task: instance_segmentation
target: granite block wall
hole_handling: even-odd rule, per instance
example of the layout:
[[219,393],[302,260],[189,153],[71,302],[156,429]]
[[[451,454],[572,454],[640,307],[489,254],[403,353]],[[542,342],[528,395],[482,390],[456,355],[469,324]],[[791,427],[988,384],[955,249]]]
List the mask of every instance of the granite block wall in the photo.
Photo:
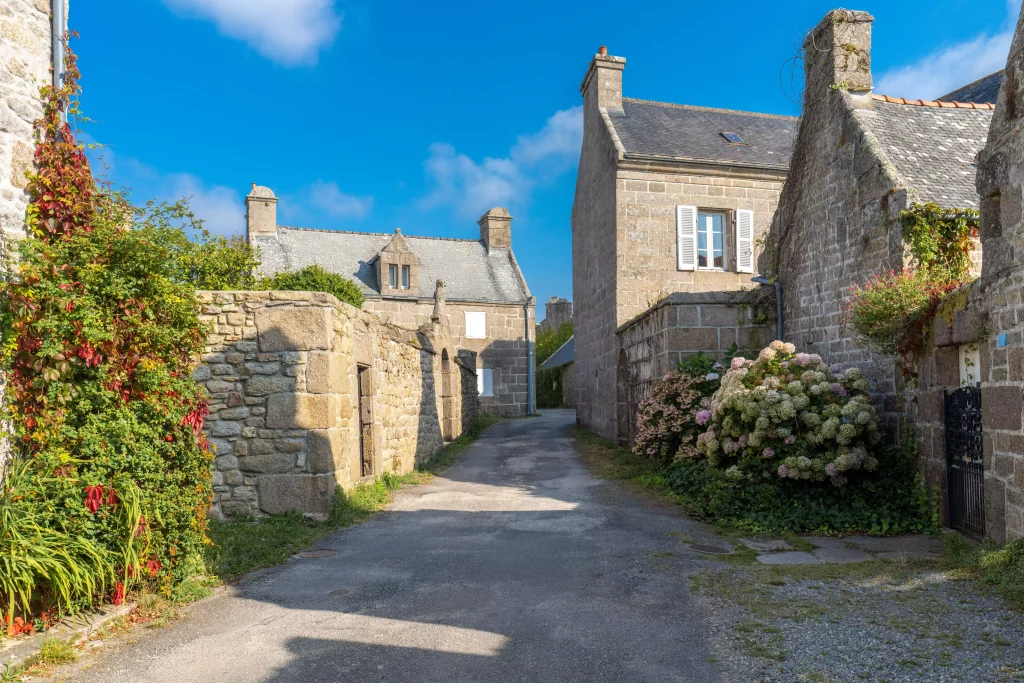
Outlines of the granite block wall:
[[719,358],[736,344],[741,353],[755,354],[775,338],[774,301],[759,290],[741,292],[678,293],[671,295],[619,329],[618,334],[620,349],[617,369],[620,389],[617,399],[617,438],[622,444],[631,443],[635,436],[637,410],[640,402],[649,396],[651,384],[676,368],[677,363],[700,352]]
[[476,415],[475,355],[468,351],[457,352],[446,329],[441,325],[409,329],[379,322],[375,315],[342,303],[329,294],[302,292],[202,292],[203,318],[214,327],[195,377],[211,394],[210,414],[204,429],[216,452],[213,517],[272,514],[294,509],[320,516],[328,514],[336,485],[348,487],[387,472],[405,473],[458,435]]

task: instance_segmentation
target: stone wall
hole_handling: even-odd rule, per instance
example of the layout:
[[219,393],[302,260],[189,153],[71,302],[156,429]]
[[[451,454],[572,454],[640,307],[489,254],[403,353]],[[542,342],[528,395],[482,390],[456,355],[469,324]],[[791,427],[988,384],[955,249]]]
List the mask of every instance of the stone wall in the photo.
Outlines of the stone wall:
[[379,322],[376,316],[343,303],[328,294],[301,292],[202,292],[203,318],[215,326],[195,377],[211,395],[210,415],[204,429],[216,452],[213,516],[275,514],[291,509],[318,515],[328,514],[336,485],[346,487],[388,472],[406,472],[460,434],[476,414],[475,356],[471,351],[458,352],[444,326],[436,325],[413,330]]
[[561,372],[562,382],[561,386],[562,390],[562,407],[575,408],[578,402],[575,363],[571,362],[561,367]]
[[680,361],[701,352],[713,357],[720,357],[736,343],[742,353],[755,354],[775,338],[774,302],[771,297],[765,299],[765,289],[744,292],[677,293],[668,297],[619,329],[618,334],[620,348],[617,368],[620,389],[617,395],[617,438],[622,443],[632,443],[635,435],[637,407],[649,395],[651,384],[673,370]]
[[[446,319],[455,347],[475,352],[479,368],[491,368],[493,373],[493,397],[479,397],[480,411],[510,417],[526,415],[530,401],[530,369],[536,340],[535,333],[534,306],[532,298],[529,306],[524,306],[446,301]],[[417,327],[429,321],[433,311],[433,302],[374,298],[365,300],[364,309],[376,314],[383,320],[405,327]],[[484,312],[486,316],[487,338],[479,339],[466,337],[465,312]]]
[[[784,338],[802,351],[818,353],[828,362],[861,369],[870,383],[887,428],[899,429],[898,379],[894,362],[859,343],[845,321],[843,308],[852,285],[862,283],[879,272],[903,268],[904,250],[898,220],[899,212],[909,206],[908,196],[875,140],[857,121],[871,97],[871,74],[868,61],[856,57],[869,54],[872,17],[866,13],[838,10],[829,13],[805,40],[806,79],[803,114],[787,180],[769,237],[769,248],[761,258],[761,270],[780,279],[783,289]],[[829,87],[842,82],[846,88]]]
[[0,239],[4,244],[25,234],[25,213],[28,203],[26,172],[32,168],[34,151],[34,124],[42,115],[42,105],[39,93],[40,87],[51,83],[51,28],[49,0],[0,0]]

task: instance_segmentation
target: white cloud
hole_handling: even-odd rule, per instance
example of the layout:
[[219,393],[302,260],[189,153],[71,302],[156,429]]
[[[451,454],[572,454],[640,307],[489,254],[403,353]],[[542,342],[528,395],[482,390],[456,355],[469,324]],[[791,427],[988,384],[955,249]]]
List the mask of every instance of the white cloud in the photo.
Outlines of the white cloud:
[[341,192],[336,182],[326,182],[318,179],[307,191],[309,203],[314,207],[321,210],[333,218],[364,218],[372,209],[373,197],[359,197]]
[[166,5],[180,15],[196,17],[213,21],[222,34],[245,41],[259,53],[275,61],[289,66],[316,63],[319,49],[332,41],[341,28],[341,15],[334,9],[334,0],[163,0]]
[[934,99],[996,71],[1004,68],[1021,5],[1021,0],[1009,0],[1007,4],[1008,15],[1002,31],[992,35],[982,34],[932,53],[912,64],[887,70],[876,79],[874,91],[879,93],[915,99]]
[[486,157],[478,162],[466,155],[458,153],[451,144],[435,143],[429,147],[430,155],[424,165],[433,190],[420,204],[424,209],[450,205],[462,217],[475,218],[493,206],[527,202],[531,191],[537,186],[549,182],[568,169],[578,159],[582,138],[582,106],[555,112],[540,131],[519,137],[507,156],[499,158]]
[[325,227],[319,224],[324,217],[332,219],[362,219],[370,214],[373,204],[373,196],[357,196],[343,192],[336,183],[319,179],[310,185],[295,193],[279,197],[278,207],[279,218],[282,223],[294,226]]
[[213,234],[227,236],[245,233],[245,211],[243,198],[236,190],[220,185],[209,185],[196,175],[182,172],[166,173],[133,158],[116,155],[111,148],[105,147],[90,153],[94,172],[98,177],[109,180],[130,191],[134,204],[141,205],[151,199],[161,202],[172,202],[185,198],[197,218],[202,220],[205,228]]

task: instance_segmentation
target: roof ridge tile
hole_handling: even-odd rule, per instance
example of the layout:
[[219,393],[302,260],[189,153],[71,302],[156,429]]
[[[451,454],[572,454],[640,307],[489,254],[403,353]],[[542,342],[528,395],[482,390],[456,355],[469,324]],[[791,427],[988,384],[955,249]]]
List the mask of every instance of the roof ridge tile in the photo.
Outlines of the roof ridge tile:
[[685,109],[696,111],[704,111],[735,114],[767,118],[793,120],[797,120],[799,117],[793,116],[774,114],[747,111],[694,105],[679,104],[641,99],[637,98],[623,97],[622,100],[627,102]]
[[[361,235],[381,237],[394,237],[394,233],[385,233],[362,231],[357,231],[317,228],[311,228],[290,226],[278,225],[279,229],[299,231],[339,234]],[[403,237],[407,239],[436,240],[443,241],[466,242],[475,242],[479,243],[480,239],[413,235],[402,233]]]
[[882,94],[876,94],[872,93],[872,99],[889,103],[917,106],[966,109],[989,110],[995,110],[995,105],[991,103],[959,102],[956,101],[950,102],[935,100],[907,99],[902,97],[894,97]]

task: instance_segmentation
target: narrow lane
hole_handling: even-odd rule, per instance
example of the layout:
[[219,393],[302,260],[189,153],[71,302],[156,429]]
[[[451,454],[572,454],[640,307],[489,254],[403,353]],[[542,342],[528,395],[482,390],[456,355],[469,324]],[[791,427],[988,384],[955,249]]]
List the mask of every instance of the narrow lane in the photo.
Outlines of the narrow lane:
[[545,411],[542,417],[501,423],[488,430],[455,467],[425,486],[400,491],[392,507],[370,521],[323,540],[316,547],[338,551],[329,557],[293,561],[247,580],[230,591],[203,602],[173,628],[148,633],[136,644],[106,652],[95,666],[75,673],[79,681],[176,683],[384,681],[388,682],[577,681],[718,681],[705,641],[699,610],[688,596],[685,558],[657,559],[675,541],[667,532],[685,533],[691,523],[674,511],[655,508],[588,474],[565,432],[574,419],[573,411]]

